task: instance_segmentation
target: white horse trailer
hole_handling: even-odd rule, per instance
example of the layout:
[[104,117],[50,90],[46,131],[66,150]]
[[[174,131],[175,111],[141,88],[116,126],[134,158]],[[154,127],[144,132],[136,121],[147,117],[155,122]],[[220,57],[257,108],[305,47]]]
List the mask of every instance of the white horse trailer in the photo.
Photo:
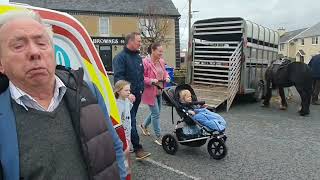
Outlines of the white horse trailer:
[[192,85],[200,99],[204,99],[210,107],[215,108],[222,104],[226,104],[226,110],[228,111],[237,93],[238,94],[252,94],[257,100],[261,99],[264,93],[264,74],[265,70],[270,63],[277,58],[278,52],[279,36],[277,32],[265,27],[239,17],[234,17],[230,18],[215,18],[196,21],[193,25],[192,34],[192,67],[191,74],[192,80]]

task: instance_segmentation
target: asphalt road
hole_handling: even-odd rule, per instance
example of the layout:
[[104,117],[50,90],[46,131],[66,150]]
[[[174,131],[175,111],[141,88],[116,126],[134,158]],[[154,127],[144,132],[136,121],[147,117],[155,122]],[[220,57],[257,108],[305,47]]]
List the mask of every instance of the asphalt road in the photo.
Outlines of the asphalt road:
[[[245,102],[243,98],[237,101],[231,108],[230,112],[219,112],[226,120],[228,124],[226,132],[228,136],[227,144],[228,148],[228,154],[223,160],[215,160],[211,159],[206,149],[206,144],[198,148],[193,148],[180,145],[178,152],[174,156],[165,153],[161,146],[157,145],[153,142],[153,136],[147,137],[140,134],[141,142],[146,150],[153,154],[146,161],[138,161],[134,160],[135,156],[132,153],[133,165],[133,180],[156,179],[172,179],[176,180],[197,179],[227,180],[240,179],[247,180],[268,179],[272,180],[305,179],[320,179],[320,143],[319,139],[320,131],[320,106],[311,106],[311,114],[306,117],[300,117],[297,113],[299,98],[295,97],[293,101],[290,101],[288,110],[282,111],[278,109],[278,103],[273,101],[270,108],[261,108],[259,103]],[[163,107],[161,115],[161,125],[163,134],[172,132],[174,127],[171,122],[171,108],[167,107]],[[148,107],[142,104],[137,115],[138,124],[140,125],[149,112]],[[174,120],[179,118],[175,112]]]

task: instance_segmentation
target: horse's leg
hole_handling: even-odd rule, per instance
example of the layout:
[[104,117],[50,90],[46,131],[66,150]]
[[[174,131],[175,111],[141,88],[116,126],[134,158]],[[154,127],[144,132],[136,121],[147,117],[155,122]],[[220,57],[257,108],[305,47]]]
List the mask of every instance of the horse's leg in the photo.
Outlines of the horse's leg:
[[306,98],[305,103],[306,114],[309,114],[310,112],[310,107],[312,96],[313,91],[312,90],[312,82],[308,82],[306,86],[304,86],[305,98]]
[[293,87],[288,87],[288,99],[291,99],[293,96],[294,95],[292,89],[291,88]]
[[265,107],[269,106],[271,97],[272,95],[272,91],[271,82],[269,81],[267,81],[266,85],[267,89],[266,87],[267,91],[263,102],[263,106],[265,106]]
[[304,104],[305,110],[303,114],[300,115],[306,115],[310,113],[310,107],[312,96],[313,91],[312,88],[312,82],[311,78],[308,82],[308,80],[305,80],[305,83],[303,87],[304,92],[305,96],[305,102],[303,102]]
[[280,109],[282,110],[286,110],[288,106],[285,95],[284,90],[283,88],[279,88],[279,94],[281,98],[281,102]]
[[300,94],[301,100],[301,108],[299,112],[301,116],[303,116],[309,114],[310,112],[309,108],[311,99],[311,95],[310,90],[307,90],[306,88],[298,86],[296,86],[296,88],[299,94]]
[[301,88],[297,88],[299,87],[295,86],[298,93],[299,93],[300,99],[301,101],[300,106],[298,110],[300,110],[298,112],[300,113],[302,110],[303,94],[303,89]]

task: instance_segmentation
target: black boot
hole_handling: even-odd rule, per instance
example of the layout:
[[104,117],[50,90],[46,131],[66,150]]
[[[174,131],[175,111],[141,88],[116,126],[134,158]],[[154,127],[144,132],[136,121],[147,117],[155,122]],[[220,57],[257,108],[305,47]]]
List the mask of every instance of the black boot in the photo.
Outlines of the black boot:
[[311,111],[301,111],[300,109],[299,113],[301,116],[305,116],[311,113],[309,112]]

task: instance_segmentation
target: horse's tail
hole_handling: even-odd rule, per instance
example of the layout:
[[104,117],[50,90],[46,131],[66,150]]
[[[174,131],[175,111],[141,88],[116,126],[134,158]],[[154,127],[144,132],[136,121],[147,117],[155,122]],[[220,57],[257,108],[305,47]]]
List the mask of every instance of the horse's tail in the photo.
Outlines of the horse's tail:
[[312,74],[311,70],[308,65],[300,62],[293,62],[290,66],[290,71],[289,69],[291,80],[296,84],[298,84],[303,85],[303,89],[309,94],[312,94]]
[[306,64],[305,63],[306,73],[306,79],[309,80],[307,84],[309,85],[307,85],[308,87],[307,86],[308,94],[309,92],[311,96],[312,92],[312,85],[313,87],[312,82],[313,82],[312,79],[312,71],[310,67]]

